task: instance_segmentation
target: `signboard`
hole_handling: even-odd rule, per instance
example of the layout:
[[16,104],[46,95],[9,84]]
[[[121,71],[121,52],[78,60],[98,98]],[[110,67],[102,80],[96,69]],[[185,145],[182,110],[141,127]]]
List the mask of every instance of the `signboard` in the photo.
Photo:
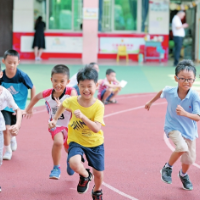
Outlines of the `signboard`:
[[98,20],[98,8],[83,8],[83,19]]
[[[47,36],[45,37],[46,49],[44,49],[44,52],[51,53],[82,53],[83,46],[83,42],[82,37],[72,37],[54,36]],[[21,39],[21,46],[20,48],[21,52],[33,52],[32,46],[33,40],[33,36],[22,36]]]
[[104,54],[116,54],[118,50],[118,46],[123,45],[127,47],[127,53],[132,54],[138,54],[140,49],[141,44],[142,45],[145,45],[145,41],[143,37],[139,38],[132,38],[114,37],[110,38],[106,37],[101,37],[100,40],[100,48],[99,53]]
[[149,2],[149,33],[152,34],[169,34],[169,0],[153,0]]

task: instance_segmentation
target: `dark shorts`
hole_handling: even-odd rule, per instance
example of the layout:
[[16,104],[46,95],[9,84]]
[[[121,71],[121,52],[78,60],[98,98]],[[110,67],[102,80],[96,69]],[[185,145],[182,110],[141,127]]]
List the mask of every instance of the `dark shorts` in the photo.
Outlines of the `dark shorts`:
[[3,110],[1,111],[4,117],[5,123],[5,125],[15,125],[16,123],[16,115],[13,115],[13,113],[5,110]]
[[100,171],[104,171],[104,144],[103,144],[99,146],[90,148],[81,146],[78,143],[72,142],[69,144],[68,155],[67,162],[69,162],[70,158],[76,155],[81,155],[83,161],[83,155],[84,153],[88,162],[88,165],[95,169],[95,170]]
[[[106,89],[104,89],[101,93],[101,100],[102,100],[104,95],[106,91]],[[106,101],[109,101],[110,99],[114,94],[115,93],[111,93],[107,98]]]
[[76,88],[74,89],[76,90],[78,95],[80,95],[80,93],[78,85],[76,85],[72,88]]

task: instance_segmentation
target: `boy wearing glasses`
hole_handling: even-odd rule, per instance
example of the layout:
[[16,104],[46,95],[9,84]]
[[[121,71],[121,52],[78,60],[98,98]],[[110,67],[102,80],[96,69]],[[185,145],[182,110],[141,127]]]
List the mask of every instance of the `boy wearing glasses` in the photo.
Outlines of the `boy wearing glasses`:
[[150,101],[145,105],[145,109],[149,110],[151,106],[154,102],[160,98],[165,98],[168,104],[167,109],[165,120],[164,130],[166,134],[172,141],[176,146],[175,150],[170,157],[168,161],[164,166],[161,171],[161,178],[165,183],[172,184],[171,172],[174,164],[181,156],[182,168],[179,172],[179,177],[185,190],[193,190],[193,186],[188,176],[187,172],[191,164],[195,163],[196,155],[196,138],[198,137],[197,128],[197,123],[200,119],[200,99],[198,93],[191,89],[191,88],[195,80],[196,74],[196,69],[192,61],[188,60],[182,60],[177,66],[175,70],[175,80],[178,84],[178,87],[166,87],[161,91]]

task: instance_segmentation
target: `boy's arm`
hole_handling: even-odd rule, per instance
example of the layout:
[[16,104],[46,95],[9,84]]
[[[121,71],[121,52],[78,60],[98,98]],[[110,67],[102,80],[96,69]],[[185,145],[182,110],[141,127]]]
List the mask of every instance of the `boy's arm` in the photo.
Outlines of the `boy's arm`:
[[186,111],[179,105],[178,105],[176,109],[176,111],[177,115],[184,116],[192,120],[196,121],[200,121],[200,115],[198,114],[196,114],[190,113]]
[[93,131],[94,133],[98,133],[101,128],[101,123],[94,121],[96,122],[89,120],[91,119],[89,119],[83,114],[82,114],[80,110],[75,110],[77,111],[74,111],[75,116],[80,119],[87,125],[89,129]]
[[17,118],[16,124],[11,126],[9,129],[12,135],[15,136],[16,136],[20,128],[22,119],[22,112],[19,108],[15,110],[16,114],[16,118]]
[[41,99],[43,99],[43,95],[41,91],[40,93],[34,96],[31,100],[31,101],[25,110],[25,116],[28,118],[30,118],[33,113],[33,111],[32,110],[34,105]]
[[54,116],[53,120],[51,121],[49,121],[49,125],[48,126],[50,129],[56,127],[56,124],[58,119],[65,110],[67,110],[71,112],[69,109],[67,109],[61,104],[58,109],[55,115]]
[[111,88],[120,88],[120,85],[117,85],[106,83],[103,84]]
[[33,99],[36,93],[36,89],[34,85],[31,90],[31,101]]
[[161,91],[157,93],[155,97],[145,104],[145,109],[149,110],[152,104],[159,99],[163,91],[161,89]]

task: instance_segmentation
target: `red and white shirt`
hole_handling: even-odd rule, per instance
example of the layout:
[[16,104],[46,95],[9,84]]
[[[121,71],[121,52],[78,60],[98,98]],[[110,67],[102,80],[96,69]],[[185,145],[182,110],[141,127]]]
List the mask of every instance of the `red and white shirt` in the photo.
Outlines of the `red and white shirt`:
[[[43,96],[44,100],[45,98],[45,103],[47,110],[49,114],[49,121],[51,121],[56,113],[56,112],[58,109],[57,103],[54,98],[53,95],[53,89],[48,89],[42,92]],[[63,114],[60,117],[57,122],[56,127],[68,127],[68,124],[71,118],[71,112],[65,110]],[[59,100],[61,103],[67,98],[71,97],[71,91],[74,89],[70,87],[66,87],[63,93],[59,98]]]

